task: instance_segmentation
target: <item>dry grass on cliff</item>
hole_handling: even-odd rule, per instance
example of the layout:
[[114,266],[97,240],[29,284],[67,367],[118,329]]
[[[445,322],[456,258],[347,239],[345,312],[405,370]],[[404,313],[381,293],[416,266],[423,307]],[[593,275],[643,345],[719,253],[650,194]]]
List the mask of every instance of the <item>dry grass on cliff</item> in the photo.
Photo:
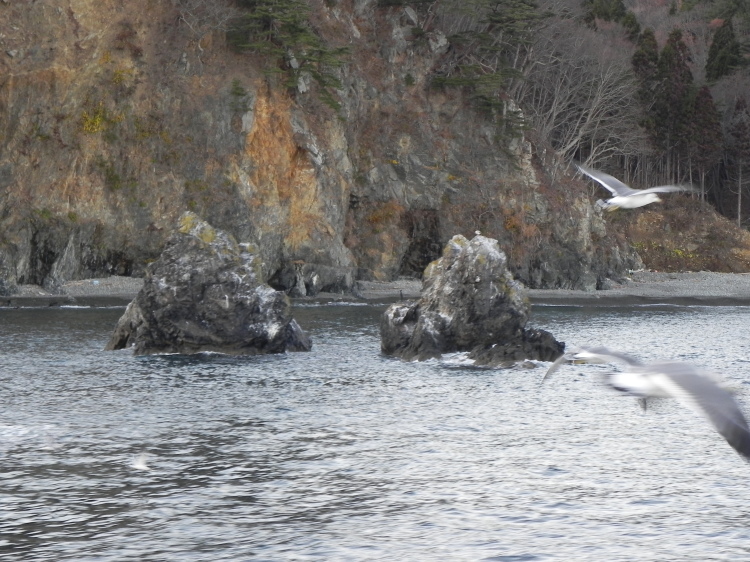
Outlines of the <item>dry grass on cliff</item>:
[[717,213],[713,208],[687,196],[664,197],[664,202],[631,212],[619,211],[610,214],[610,226],[622,229],[628,239],[638,252],[647,268],[660,271],[678,272],[683,271],[750,272],[750,233],[737,227],[733,222]]

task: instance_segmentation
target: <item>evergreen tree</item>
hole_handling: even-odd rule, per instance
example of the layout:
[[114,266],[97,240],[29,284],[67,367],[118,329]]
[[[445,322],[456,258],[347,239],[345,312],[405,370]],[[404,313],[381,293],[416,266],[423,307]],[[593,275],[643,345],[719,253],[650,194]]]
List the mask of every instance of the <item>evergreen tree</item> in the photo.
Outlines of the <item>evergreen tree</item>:
[[505,48],[521,44],[528,44],[532,39],[536,24],[548,16],[540,11],[535,0],[495,0],[486,2],[485,22],[490,25],[487,33],[496,39],[501,39],[501,43]]
[[640,25],[634,13],[629,10],[620,20],[621,25],[625,28],[629,39],[634,42],[638,39],[641,31]]
[[640,91],[641,101],[647,102],[652,101],[658,78],[658,60],[659,58],[658,47],[654,32],[651,28],[646,28],[640,36],[636,45],[636,49],[632,59],[633,70],[640,84]]
[[663,151],[666,158],[666,173],[668,179],[681,179],[674,177],[681,154],[687,153],[687,134],[690,123],[694,90],[692,74],[688,66],[689,58],[688,50],[682,39],[682,31],[676,28],[670,34],[666,44],[660,54],[657,67],[657,82],[651,114],[653,121],[652,137],[655,145]]
[[637,39],[640,32],[640,26],[634,13],[626,9],[623,0],[583,0],[582,6],[585,10],[584,15],[584,20],[589,27],[596,30],[596,19],[620,23],[625,29],[628,37],[632,42]]
[[723,76],[730,74],[735,68],[741,64],[742,60],[740,49],[740,44],[735,35],[731,20],[725,20],[723,25],[716,30],[710,47],[706,64],[706,77],[708,81],[712,82]]
[[269,75],[281,75],[285,86],[292,88],[298,85],[301,76],[306,72],[320,84],[320,95],[324,102],[337,110],[338,104],[331,90],[341,85],[333,71],[337,67],[342,65],[346,49],[329,49],[309,25],[310,8],[306,0],[238,0],[238,5],[244,12],[227,34],[228,42],[239,50],[248,50],[262,55],[269,63],[266,70]]
[[744,187],[745,179],[750,167],[750,111],[744,97],[739,97],[736,102],[733,116],[729,126],[728,136],[729,146],[729,151],[736,171],[737,183],[737,225],[741,228],[742,220],[742,198]]
[[689,163],[697,169],[701,182],[701,198],[704,199],[705,193],[705,177],[709,170],[720,161],[722,153],[722,139],[721,121],[708,86],[702,86],[694,97],[687,128],[689,147]]
[[737,18],[739,23],[746,25],[750,25],[750,3],[746,0],[714,0],[710,5],[710,13],[712,18],[717,18],[727,20]]
[[584,0],[581,6],[586,10],[584,20],[593,27],[595,19],[618,22],[626,15],[626,9],[623,0]]
[[454,35],[450,38],[453,48],[454,66],[446,73],[433,79],[433,84],[437,86],[461,86],[470,90],[476,105],[496,117],[500,125],[498,131],[501,136],[513,137],[518,135],[523,124],[516,110],[509,104],[506,92],[512,85],[513,81],[522,79],[521,69],[525,54],[542,22],[549,14],[540,10],[534,0],[478,0],[468,5],[471,14],[480,24],[479,29],[472,29]]

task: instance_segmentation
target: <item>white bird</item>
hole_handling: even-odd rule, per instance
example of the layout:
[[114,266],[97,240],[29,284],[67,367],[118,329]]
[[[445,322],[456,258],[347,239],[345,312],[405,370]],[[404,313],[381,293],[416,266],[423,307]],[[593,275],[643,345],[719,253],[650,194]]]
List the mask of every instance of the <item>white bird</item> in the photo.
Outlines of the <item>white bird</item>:
[[134,457],[130,468],[147,471],[151,470],[151,468],[147,466],[146,462],[147,458],[147,453],[142,453]]
[[693,365],[679,362],[667,362],[644,364],[632,357],[603,347],[596,348],[583,348],[580,352],[564,355],[554,362],[543,378],[542,382],[558,369],[566,359],[588,363],[605,363],[620,362],[625,364],[625,371],[606,374],[606,383],[612,388],[644,400],[650,397],[668,397],[676,399],[679,403],[706,418],[720,435],[746,460],[750,460],[750,431],[745,417],[731,393],[718,385],[711,377]]
[[693,187],[685,185],[663,185],[640,190],[633,189],[612,176],[603,172],[576,164],[577,168],[584,174],[588,176],[612,193],[613,197],[606,201],[598,200],[598,205],[609,211],[613,211],[619,208],[632,209],[661,201],[657,193],[689,191],[694,191]]

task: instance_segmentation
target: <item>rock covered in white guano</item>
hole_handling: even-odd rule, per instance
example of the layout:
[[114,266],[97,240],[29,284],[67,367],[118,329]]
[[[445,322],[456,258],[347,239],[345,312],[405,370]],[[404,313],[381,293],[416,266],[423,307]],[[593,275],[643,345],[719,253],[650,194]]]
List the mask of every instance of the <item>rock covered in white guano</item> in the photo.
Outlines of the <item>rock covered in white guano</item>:
[[553,360],[563,353],[565,347],[546,331],[525,328],[529,315],[529,306],[524,287],[514,279],[508,270],[506,257],[495,240],[477,234],[471,241],[458,234],[452,238],[445,247],[441,258],[433,262],[425,269],[421,298],[415,301],[393,304],[384,313],[381,323],[381,348],[384,353],[410,360],[422,360],[439,356],[444,353],[468,351],[477,364],[498,365],[524,359]]
[[190,211],[180,217],[177,230],[169,239],[160,257],[147,268],[143,287],[119,321],[105,349],[114,350],[133,346],[135,354],[220,352],[229,354],[248,355],[311,350],[311,341],[292,317],[290,301],[284,293],[274,290],[263,282],[261,264],[257,249],[248,244],[238,244],[232,236],[213,227]]

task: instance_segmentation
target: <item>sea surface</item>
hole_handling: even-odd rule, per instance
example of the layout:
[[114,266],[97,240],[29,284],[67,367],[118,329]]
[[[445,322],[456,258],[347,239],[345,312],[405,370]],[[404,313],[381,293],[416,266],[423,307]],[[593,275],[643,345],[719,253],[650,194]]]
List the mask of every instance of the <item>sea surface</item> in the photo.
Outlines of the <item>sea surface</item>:
[[[238,359],[219,355],[134,357],[130,351],[106,352],[102,349],[123,309],[0,309],[0,558],[37,561],[288,560],[516,561],[521,560],[750,560],[750,464],[745,463],[704,420],[670,400],[653,401],[644,413],[635,400],[605,388],[599,381],[607,366],[566,365],[540,387],[547,362],[503,369],[473,368],[460,354],[422,363],[407,363],[380,355],[378,324],[384,305],[295,306],[295,318],[314,338],[313,352]],[[687,360],[722,375],[745,409],[750,409],[750,307],[606,307],[534,306],[530,325],[547,329],[570,345],[605,345],[646,359]]]

